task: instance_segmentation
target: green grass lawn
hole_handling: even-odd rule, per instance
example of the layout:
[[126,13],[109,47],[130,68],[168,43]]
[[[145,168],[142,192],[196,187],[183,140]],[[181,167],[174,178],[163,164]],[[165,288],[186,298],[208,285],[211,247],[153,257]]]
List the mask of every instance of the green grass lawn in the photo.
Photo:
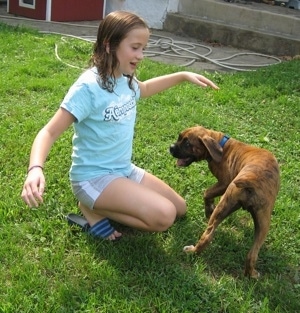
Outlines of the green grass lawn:
[[[299,209],[300,163],[300,61],[292,61],[251,72],[230,74],[204,73],[220,86],[221,90],[202,89],[190,84],[183,84],[139,103],[134,146],[134,162],[164,180],[186,198],[188,206],[188,215],[164,233],[144,233],[117,225],[125,237],[118,243],[93,240],[75,229],[68,226],[64,217],[69,211],[77,212],[76,200],[72,194],[68,178],[70,162],[72,129],[66,132],[54,145],[45,166],[47,185],[43,205],[36,209],[27,208],[19,197],[28,165],[31,144],[36,134],[57,109],[64,95],[82,70],[68,66],[55,57],[55,45],[58,45],[59,53],[64,62],[85,68],[91,51],[91,44],[74,39],[63,42],[59,36],[40,34],[36,31],[14,28],[0,24],[1,69],[0,74],[0,188],[1,192],[0,203],[0,312],[108,312],[150,312],[154,313],[211,312],[249,313],[264,312],[300,312],[300,213]],[[168,152],[169,145],[175,141],[179,132],[185,128],[196,124],[222,131],[239,140],[271,150],[277,156],[281,169],[281,189],[275,206],[270,232],[260,253],[257,268],[263,274],[259,281],[244,278],[243,271],[245,256],[252,243],[253,227],[250,215],[241,210],[228,218],[221,224],[211,245],[199,257],[182,253],[183,246],[195,243],[206,226],[202,196],[205,189],[215,181],[204,162],[182,169],[176,168],[175,161]],[[144,60],[139,68],[138,75],[140,80],[180,70],[176,67]]]

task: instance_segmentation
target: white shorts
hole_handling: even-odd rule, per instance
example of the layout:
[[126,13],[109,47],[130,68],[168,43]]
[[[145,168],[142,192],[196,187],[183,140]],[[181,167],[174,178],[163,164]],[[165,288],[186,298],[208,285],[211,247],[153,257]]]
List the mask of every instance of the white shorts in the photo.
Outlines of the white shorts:
[[[115,174],[108,174],[86,181],[71,181],[73,192],[77,199],[84,205],[91,209],[93,209],[95,201],[96,201],[106,187],[114,180],[118,178],[124,177],[123,175],[114,173]],[[145,174],[145,170],[135,166],[129,176],[125,177],[136,182],[140,183]]]

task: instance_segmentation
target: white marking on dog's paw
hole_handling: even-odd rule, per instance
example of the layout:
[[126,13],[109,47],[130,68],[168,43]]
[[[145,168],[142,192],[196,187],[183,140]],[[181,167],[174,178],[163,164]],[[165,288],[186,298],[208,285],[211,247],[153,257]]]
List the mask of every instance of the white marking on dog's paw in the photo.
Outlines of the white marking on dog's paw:
[[185,246],[183,249],[184,252],[193,252],[195,247],[192,245],[188,246]]
[[251,278],[255,279],[259,279],[261,276],[261,275],[258,271],[254,270],[256,271],[252,274]]

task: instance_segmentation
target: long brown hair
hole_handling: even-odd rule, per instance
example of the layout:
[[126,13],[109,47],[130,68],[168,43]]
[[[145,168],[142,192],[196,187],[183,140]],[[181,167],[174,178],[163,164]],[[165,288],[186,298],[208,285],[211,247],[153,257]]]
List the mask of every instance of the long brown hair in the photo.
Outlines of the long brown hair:
[[[92,65],[96,66],[101,79],[100,83],[102,88],[108,90],[109,92],[113,92],[116,81],[114,74],[115,69],[120,65],[116,55],[116,51],[120,43],[130,31],[136,28],[149,28],[145,21],[138,16],[130,12],[122,11],[115,11],[107,15],[101,22],[100,22],[97,35],[97,39],[94,45],[93,54],[91,60]],[[128,83],[130,88],[133,89],[132,84],[133,75],[128,75]],[[107,51],[107,47],[109,47],[109,54]]]

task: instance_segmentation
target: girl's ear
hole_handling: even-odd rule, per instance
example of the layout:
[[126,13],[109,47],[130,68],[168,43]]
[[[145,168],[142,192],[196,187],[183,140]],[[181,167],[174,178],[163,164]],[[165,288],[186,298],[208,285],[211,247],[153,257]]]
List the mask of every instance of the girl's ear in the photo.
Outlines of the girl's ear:
[[110,47],[109,43],[104,43],[105,47],[105,49],[108,55],[110,52]]

